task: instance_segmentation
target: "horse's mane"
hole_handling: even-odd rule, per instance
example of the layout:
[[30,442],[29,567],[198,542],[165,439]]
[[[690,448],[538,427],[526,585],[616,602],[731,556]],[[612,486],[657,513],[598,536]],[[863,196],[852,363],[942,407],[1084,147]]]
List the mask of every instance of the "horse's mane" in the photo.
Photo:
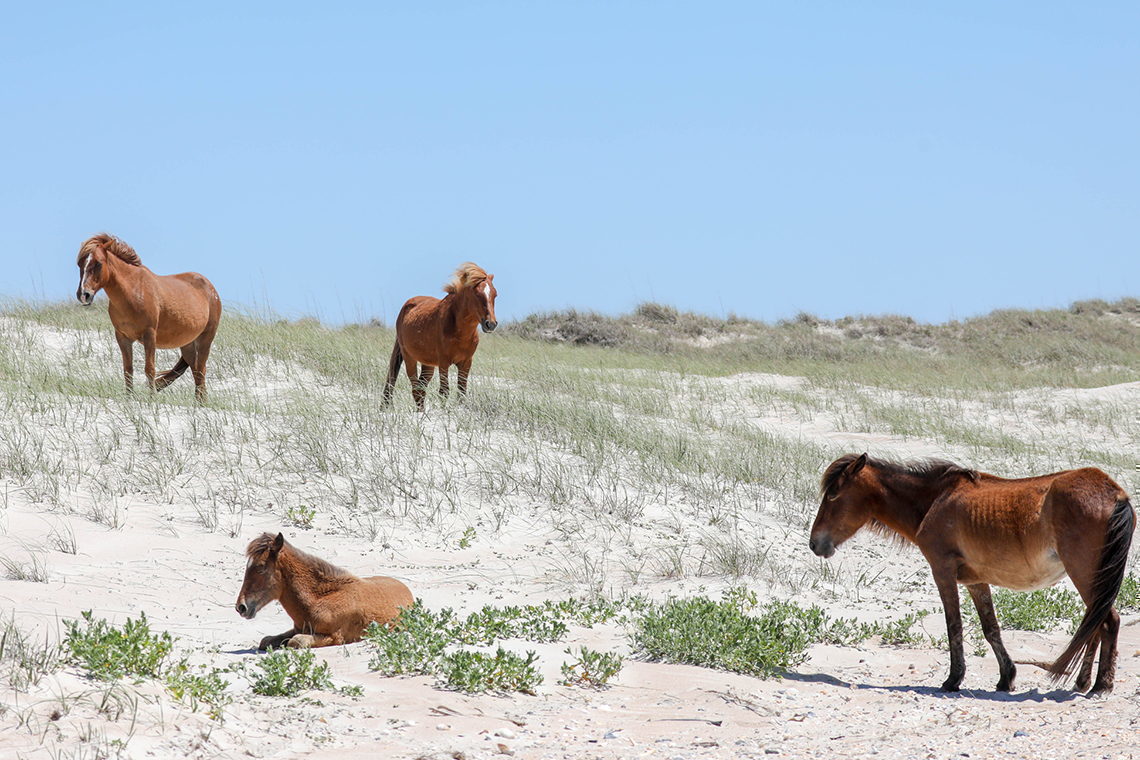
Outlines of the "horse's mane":
[[458,267],[451,279],[443,287],[444,293],[455,294],[462,290],[475,287],[487,279],[487,273],[479,266],[471,262],[466,262]]
[[83,258],[93,252],[93,249],[100,248],[128,264],[135,266],[142,266],[141,259],[132,247],[122,240],[112,235],[101,233],[90,238],[82,245],[77,258],[77,263],[82,262]]
[[[975,470],[966,468],[952,462],[935,458],[914,460],[906,462],[897,462],[889,460],[868,458],[867,463],[878,469],[893,474],[908,476],[924,480],[936,481],[949,476],[961,476],[975,482],[980,474]],[[821,479],[820,494],[825,494],[831,486],[835,484],[842,472],[854,461],[859,458],[859,454],[847,454],[837,459],[827,467]]]
[[[288,549],[290,554],[309,569],[313,575],[323,580],[354,579],[354,575],[348,571],[336,566],[325,560],[305,552],[285,541],[282,549]],[[246,557],[251,558],[258,557],[270,551],[276,538],[274,534],[266,532],[252,540],[246,550]]]

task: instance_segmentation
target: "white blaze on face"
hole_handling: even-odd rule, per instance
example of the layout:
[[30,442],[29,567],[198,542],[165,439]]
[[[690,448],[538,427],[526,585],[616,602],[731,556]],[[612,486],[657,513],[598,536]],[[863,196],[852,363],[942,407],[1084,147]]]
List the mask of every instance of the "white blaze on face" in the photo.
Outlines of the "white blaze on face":
[[483,291],[484,295],[489,307],[491,304],[491,286],[489,282],[485,282],[483,286]]
[[84,288],[86,284],[86,280],[88,272],[88,268],[90,263],[91,255],[89,254],[84,261],[83,270],[82,268],[80,287]]

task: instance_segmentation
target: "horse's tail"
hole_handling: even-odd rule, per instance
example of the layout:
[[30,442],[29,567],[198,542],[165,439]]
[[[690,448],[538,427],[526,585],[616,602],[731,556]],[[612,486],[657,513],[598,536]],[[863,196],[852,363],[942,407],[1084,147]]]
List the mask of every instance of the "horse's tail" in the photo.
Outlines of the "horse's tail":
[[160,391],[180,377],[189,367],[188,362],[181,356],[172,369],[163,373],[156,378],[156,390]]
[[389,362],[383,401],[385,407],[391,403],[394,387],[397,380],[398,374],[403,363],[403,356],[398,339],[393,347]]
[[1093,594],[1084,616],[1067,648],[1049,669],[1053,681],[1061,681],[1069,675],[1075,661],[1082,659],[1087,652],[1098,644],[1101,627],[1109,617],[1122,584],[1136,520],[1135,512],[1127,496],[1119,498],[1107,524],[1106,536],[1099,566],[1093,580]]

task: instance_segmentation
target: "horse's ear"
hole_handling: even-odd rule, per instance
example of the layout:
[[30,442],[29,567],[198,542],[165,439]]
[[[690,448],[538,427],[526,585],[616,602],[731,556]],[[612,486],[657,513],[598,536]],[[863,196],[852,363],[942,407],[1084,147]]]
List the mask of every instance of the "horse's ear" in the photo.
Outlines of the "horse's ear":
[[853,477],[865,466],[868,460],[868,454],[864,452],[848,467],[848,477]]
[[487,277],[488,280],[491,281],[494,279],[494,274],[488,274]]
[[285,540],[283,534],[279,532],[274,539],[271,547],[271,551],[275,553],[279,552],[282,548],[284,544]]

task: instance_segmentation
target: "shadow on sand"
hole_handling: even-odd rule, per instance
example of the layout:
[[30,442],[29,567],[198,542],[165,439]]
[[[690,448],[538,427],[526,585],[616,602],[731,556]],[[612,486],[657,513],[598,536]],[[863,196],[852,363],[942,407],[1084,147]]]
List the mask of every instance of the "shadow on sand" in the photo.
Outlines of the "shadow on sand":
[[935,686],[886,685],[844,681],[829,674],[784,672],[783,679],[808,683],[820,683],[842,687],[892,693],[912,693],[939,699],[968,699],[1015,703],[1036,702],[1066,702],[1085,697],[1083,694],[1066,689],[1057,689],[1045,692],[1035,689],[1027,691],[1009,693],[1005,692],[964,689],[957,692],[946,692]]

